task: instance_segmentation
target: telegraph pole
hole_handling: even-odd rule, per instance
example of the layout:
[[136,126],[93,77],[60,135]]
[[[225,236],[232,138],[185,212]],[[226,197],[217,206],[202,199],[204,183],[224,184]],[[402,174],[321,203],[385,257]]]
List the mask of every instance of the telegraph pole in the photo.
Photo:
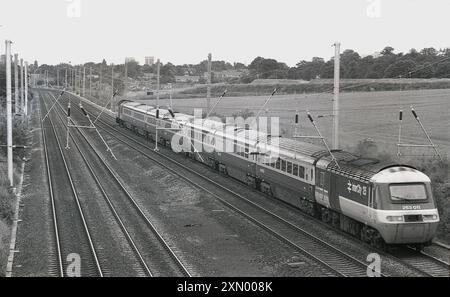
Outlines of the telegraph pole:
[[57,79],[57,85],[59,88],[59,69],[60,68],[56,67]]
[[13,187],[14,183],[13,182],[13,158],[12,127],[12,108],[11,84],[11,41],[6,39],[5,43],[6,51],[5,49],[6,61],[5,59],[6,65],[6,91],[7,99],[6,97],[7,109],[7,157],[8,177],[10,182],[10,186]]
[[15,99],[15,113],[19,113],[20,112],[19,95],[19,85],[18,66],[18,54],[14,54],[14,71],[15,89],[15,93],[14,91]]
[[207,111],[208,113],[210,109],[211,91],[211,77],[212,59],[212,55],[210,52],[208,55],[207,74]]
[[25,96],[24,109],[24,113],[26,117],[28,113],[27,112],[28,94],[28,62],[25,62],[25,66],[24,70],[25,74],[25,79],[24,83],[25,87]]
[[335,46],[334,69],[334,86],[333,109],[333,122],[332,149],[339,149],[339,93],[340,71],[340,43],[335,41],[334,48]]
[[68,72],[66,67],[65,72],[65,81],[64,86],[67,87],[67,84]]

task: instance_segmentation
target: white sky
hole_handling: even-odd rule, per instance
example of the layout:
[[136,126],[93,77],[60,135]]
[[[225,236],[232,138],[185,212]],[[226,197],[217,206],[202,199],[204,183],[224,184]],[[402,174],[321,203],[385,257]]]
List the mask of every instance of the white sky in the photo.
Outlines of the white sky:
[[[342,45],[342,50],[350,48],[362,54],[370,54],[389,45],[400,51],[407,51],[412,47],[418,49],[431,46],[437,48],[450,47],[450,0],[270,0],[89,0],[0,0],[0,51],[4,53],[4,38],[13,40],[13,50],[30,62],[36,59],[41,63],[54,64],[61,62],[81,63],[90,61],[99,62],[104,58],[110,63],[122,63],[127,56],[135,57],[141,64],[147,55],[161,58],[162,62],[171,62],[175,64],[197,63],[205,58],[210,51],[214,60],[236,61],[249,63],[257,56],[276,59],[292,66],[302,59],[310,60],[314,56],[329,58],[335,53],[331,45],[338,39]],[[68,7],[75,7],[77,1],[81,2],[80,17],[68,17]]]

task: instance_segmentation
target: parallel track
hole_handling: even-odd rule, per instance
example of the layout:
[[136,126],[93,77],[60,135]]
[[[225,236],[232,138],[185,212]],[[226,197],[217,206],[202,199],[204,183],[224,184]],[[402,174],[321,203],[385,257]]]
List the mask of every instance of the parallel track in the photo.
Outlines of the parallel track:
[[[145,214],[131,194],[125,187],[117,175],[98,151],[90,142],[85,133],[81,129],[76,128],[79,133],[76,134],[80,141],[75,140],[73,134],[70,135],[72,141],[75,145],[92,175],[122,230],[137,256],[144,269],[149,276],[163,276],[167,275],[169,270],[178,276],[191,276],[190,272],[185,266],[154,225]],[[87,156],[80,147],[77,142],[83,142],[82,146],[86,147],[86,150],[94,153]],[[58,104],[62,113],[67,114],[61,105]],[[64,121],[59,113],[57,114],[63,124]],[[107,192],[115,194],[110,196]],[[166,258],[168,254],[170,261]],[[100,174],[95,172],[100,170]],[[117,197],[120,193],[122,197]],[[80,114],[84,116],[81,111],[80,109]],[[54,100],[54,96],[50,93]]]
[[[91,236],[74,184],[53,123],[50,117],[41,125],[47,176],[50,197],[57,258],[56,263],[52,263],[51,273],[56,273],[56,276],[77,276],[77,269],[73,265],[74,271],[64,263],[70,262],[76,265],[76,258],[72,257],[76,254],[79,256],[80,272],[80,276],[103,276],[102,269],[98,260],[96,249],[92,240]],[[47,127],[44,123],[50,124],[50,129],[54,137],[52,140],[46,132]],[[49,154],[49,144],[57,148],[57,153]],[[41,97],[41,108],[47,109],[44,102]],[[71,215],[75,210],[80,215]],[[61,182],[64,178],[60,175],[66,176],[65,182]],[[52,171],[59,169],[57,173]]]
[[423,251],[417,251],[413,248],[405,247],[398,250],[390,252],[391,254],[412,267],[420,271],[429,277],[449,277],[450,275],[449,264],[436,257],[433,256]]

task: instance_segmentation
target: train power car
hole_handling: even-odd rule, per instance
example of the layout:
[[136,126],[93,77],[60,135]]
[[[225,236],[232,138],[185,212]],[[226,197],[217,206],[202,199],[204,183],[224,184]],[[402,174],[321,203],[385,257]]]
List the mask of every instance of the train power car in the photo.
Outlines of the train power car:
[[[432,193],[430,179],[423,173],[410,166],[384,162],[374,159],[363,158],[341,150],[332,151],[335,161],[329,152],[318,146],[303,142],[279,137],[275,139],[260,132],[239,127],[232,129],[224,129],[226,124],[207,120],[195,120],[192,115],[176,113],[164,108],[157,111],[156,107],[125,100],[119,103],[119,111],[116,121],[121,125],[155,141],[170,146],[174,134],[182,130],[190,136],[190,148],[186,154],[210,166],[267,194],[275,197],[317,218],[380,248],[384,248],[389,245],[413,245],[419,247],[429,244],[435,235],[439,220],[439,216]],[[200,151],[195,149],[195,143],[200,142],[207,146],[214,146],[209,137],[212,135],[232,144],[232,151],[222,152],[214,150]],[[158,139],[156,139],[156,124],[158,119],[158,128],[172,128],[168,130],[158,130]]]

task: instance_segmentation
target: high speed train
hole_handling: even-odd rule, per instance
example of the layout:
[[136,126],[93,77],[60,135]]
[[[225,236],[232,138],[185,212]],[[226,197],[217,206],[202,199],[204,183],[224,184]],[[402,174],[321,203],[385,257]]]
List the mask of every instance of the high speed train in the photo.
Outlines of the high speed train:
[[[382,249],[394,245],[411,245],[421,248],[430,243],[435,235],[439,219],[438,211],[433,196],[429,177],[411,166],[360,157],[342,150],[329,151],[320,146],[281,137],[276,137],[243,127],[234,127],[228,130],[224,123],[207,119],[195,120],[193,115],[178,113],[135,102],[124,100],[119,103],[117,123],[139,134],[167,146],[173,146],[173,136],[178,133],[188,137],[190,145],[184,150],[185,154],[264,193],[275,197],[331,225],[355,236],[364,241]],[[231,144],[231,151],[224,152],[217,150],[199,150],[195,148],[195,141],[211,147],[218,138]]]

